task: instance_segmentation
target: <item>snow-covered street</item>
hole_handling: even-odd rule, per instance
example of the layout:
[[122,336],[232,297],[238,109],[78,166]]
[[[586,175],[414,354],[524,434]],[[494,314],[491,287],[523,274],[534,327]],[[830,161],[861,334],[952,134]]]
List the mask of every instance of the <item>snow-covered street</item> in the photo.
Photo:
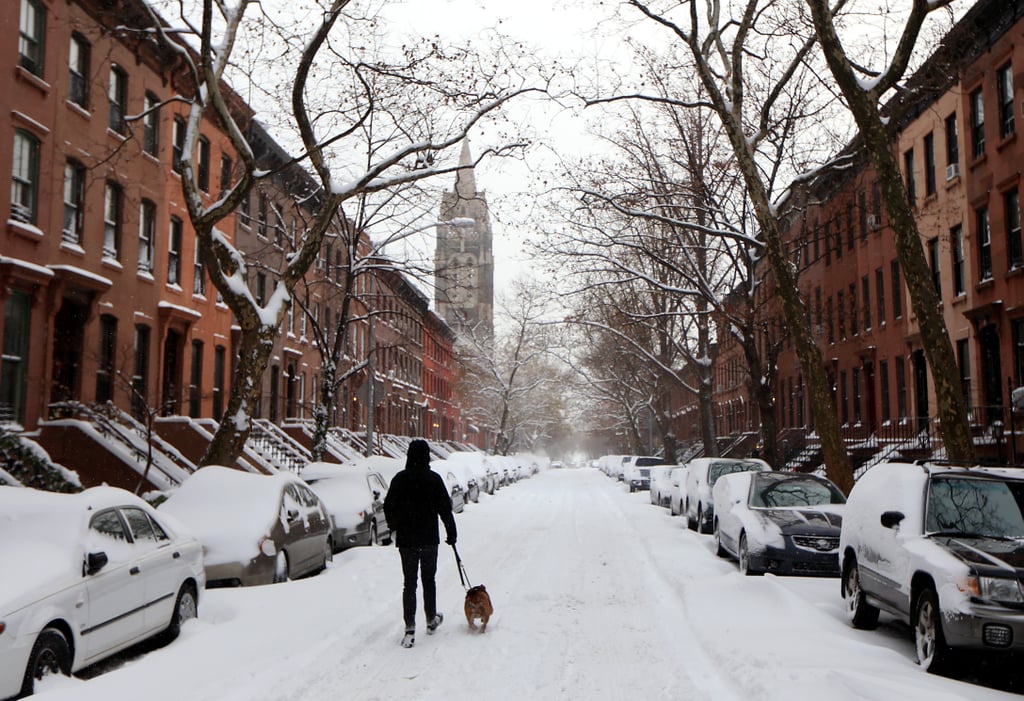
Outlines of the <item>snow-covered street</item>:
[[461,610],[463,593],[452,551],[443,544],[439,558],[438,599],[446,620],[435,635],[427,636],[421,611],[415,648],[401,649],[401,572],[397,550],[384,546],[342,552],[322,575],[281,585],[209,591],[200,598],[200,619],[186,625],[179,639],[166,647],[133,657],[111,671],[87,679],[47,678],[36,697],[44,701],[129,699],[211,701],[425,699],[740,699],[924,701],[1014,698],[1014,694],[926,674],[916,666],[912,641],[904,626],[884,625],[874,632],[854,631],[846,621],[837,580],[740,576],[734,564],[714,556],[711,538],[685,530],[685,521],[649,504],[648,492],[629,494],[624,486],[590,469],[547,471],[487,496],[458,515],[459,550],[472,582],[486,584],[496,610],[485,635],[468,632]]

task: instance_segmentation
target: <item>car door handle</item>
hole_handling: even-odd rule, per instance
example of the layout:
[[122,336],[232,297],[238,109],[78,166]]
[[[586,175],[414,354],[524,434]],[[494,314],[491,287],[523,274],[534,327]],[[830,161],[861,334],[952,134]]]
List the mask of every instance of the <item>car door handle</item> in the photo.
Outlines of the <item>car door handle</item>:
[[130,575],[134,576],[140,573],[140,568],[136,566],[137,567],[132,567],[129,571]]
[[181,557],[180,552],[177,552],[177,551],[172,554],[172,558],[174,559],[178,559]]

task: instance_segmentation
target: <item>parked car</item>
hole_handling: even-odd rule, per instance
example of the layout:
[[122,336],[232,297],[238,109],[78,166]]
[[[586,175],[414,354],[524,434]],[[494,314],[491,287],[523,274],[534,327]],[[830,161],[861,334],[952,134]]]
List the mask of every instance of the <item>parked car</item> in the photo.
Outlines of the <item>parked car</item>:
[[463,489],[464,497],[466,503],[479,503],[480,486],[474,473],[470,468],[468,464],[461,462],[448,460],[446,461],[449,472],[455,475],[457,480]]
[[830,480],[809,474],[770,472],[740,472],[721,476],[713,488],[714,505],[713,529],[717,555],[737,558],[741,572],[750,575],[768,572],[778,575],[839,576],[839,540],[846,497]]
[[464,509],[466,501],[465,490],[457,474],[450,469],[448,461],[444,460],[440,461],[432,461],[430,466],[432,470],[440,474],[445,483],[452,501],[452,505],[454,513],[461,513]]
[[674,516],[684,513],[685,498],[686,478],[688,469],[685,465],[676,467],[670,472],[669,505],[670,513]]
[[318,497],[297,477],[287,474],[264,475],[213,465],[197,469],[158,509],[177,518],[193,532],[204,546],[206,578],[209,586],[266,584],[280,582],[321,571],[332,558],[333,548],[330,518]]
[[161,634],[173,640],[185,620],[196,617],[200,593],[205,587],[202,545],[179,525],[155,512],[146,502],[121,488],[95,487],[76,494],[57,494],[26,488],[0,489],[0,562],[4,562],[5,575],[0,577],[0,699],[33,692],[35,682],[50,673],[70,674],[142,640]]
[[770,466],[764,461],[754,458],[739,459],[727,458],[696,458],[688,463],[686,490],[686,501],[684,510],[688,527],[701,533],[710,533],[712,528],[714,508],[712,489],[715,483],[722,475],[746,471],[771,471]]
[[1024,476],[1019,470],[976,467],[972,468],[935,464],[884,463],[873,467],[858,480],[851,492],[841,535],[842,594],[853,626],[867,630],[876,627],[881,609],[912,625],[918,662],[931,673],[947,668],[963,649],[981,649],[989,653],[1024,650]]
[[662,507],[669,507],[671,496],[671,472],[678,467],[675,465],[662,465],[649,468],[650,482],[650,499],[651,503]]
[[351,547],[391,543],[392,535],[384,514],[383,501],[387,491],[387,484],[380,473],[354,465],[341,465],[330,463],[314,462],[303,467],[299,475],[319,498],[330,516],[332,525],[332,542],[335,553]]
[[623,480],[632,492],[649,489],[650,485],[650,467],[668,463],[664,458],[652,456],[629,456],[623,463]]

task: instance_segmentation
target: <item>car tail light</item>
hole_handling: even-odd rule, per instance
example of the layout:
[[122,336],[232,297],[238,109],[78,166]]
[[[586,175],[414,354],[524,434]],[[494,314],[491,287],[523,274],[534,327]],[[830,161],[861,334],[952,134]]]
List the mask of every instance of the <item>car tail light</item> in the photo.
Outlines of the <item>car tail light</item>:
[[2,633],[4,632],[6,627],[4,622],[0,622],[0,634],[4,634]]
[[987,624],[983,626],[983,642],[987,645],[1002,648],[1010,647],[1013,641],[1013,630],[1008,626],[1000,624]]

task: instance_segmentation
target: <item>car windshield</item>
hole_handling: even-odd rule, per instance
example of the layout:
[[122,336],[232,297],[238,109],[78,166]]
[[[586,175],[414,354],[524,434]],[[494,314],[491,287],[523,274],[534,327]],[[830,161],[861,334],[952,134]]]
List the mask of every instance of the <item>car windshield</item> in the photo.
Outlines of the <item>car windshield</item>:
[[926,528],[928,532],[952,535],[976,536],[1002,538],[1024,538],[1024,483],[1011,480],[975,479],[954,478],[948,479],[937,478],[930,481],[928,493]]
[[638,466],[655,466],[659,465],[664,464],[664,460],[662,458],[652,457],[641,457],[636,460],[635,464]]
[[715,462],[710,464],[708,475],[708,480],[709,486],[713,486],[721,476],[734,473],[753,471],[758,471],[762,468],[758,463],[754,462],[736,461],[728,462]]
[[806,478],[785,479],[759,482],[751,497],[751,505],[757,507],[773,508],[786,507],[804,507],[845,503],[845,496],[833,485],[818,480]]

